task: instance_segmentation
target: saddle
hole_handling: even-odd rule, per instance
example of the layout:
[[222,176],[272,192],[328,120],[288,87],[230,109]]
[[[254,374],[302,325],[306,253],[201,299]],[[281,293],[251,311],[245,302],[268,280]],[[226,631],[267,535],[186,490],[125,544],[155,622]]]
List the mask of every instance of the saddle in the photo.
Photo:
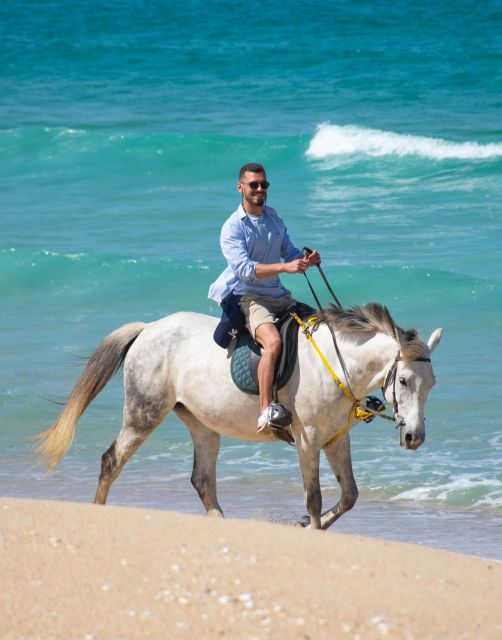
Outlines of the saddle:
[[[281,353],[278,359],[275,376],[274,391],[274,397],[278,390],[285,386],[291,377],[294,370],[297,358],[298,334],[299,325],[294,319],[290,312],[296,313],[301,319],[305,319],[316,314],[316,310],[304,303],[298,302],[291,307],[278,319],[277,324],[281,337],[282,344]],[[237,337],[237,342],[231,358],[231,372],[232,380],[241,391],[255,395],[259,395],[259,391],[257,371],[261,356],[261,348],[253,339],[249,332],[245,329],[240,332]]]

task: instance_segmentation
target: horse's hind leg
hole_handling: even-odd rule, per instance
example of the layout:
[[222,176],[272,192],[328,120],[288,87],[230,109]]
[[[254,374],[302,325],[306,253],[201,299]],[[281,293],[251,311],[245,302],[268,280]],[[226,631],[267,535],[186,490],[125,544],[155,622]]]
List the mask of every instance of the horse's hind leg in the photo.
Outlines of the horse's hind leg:
[[105,504],[111,485],[119,475],[124,465],[139,447],[162,421],[168,410],[164,403],[144,403],[141,407],[126,399],[124,413],[123,426],[116,439],[102,456],[101,471],[94,501],[98,504]]
[[324,452],[340,486],[341,492],[340,500],[330,509],[321,515],[321,528],[326,529],[345,513],[353,507],[358,497],[358,489],[353,474],[351,458],[349,435],[346,435],[338,441],[324,448]]
[[209,516],[223,517],[223,513],[217,499],[216,482],[216,462],[220,446],[220,435],[209,429],[193,416],[184,406],[179,404],[175,406],[174,410],[177,415],[184,423],[190,432],[194,446],[194,459],[191,480]]

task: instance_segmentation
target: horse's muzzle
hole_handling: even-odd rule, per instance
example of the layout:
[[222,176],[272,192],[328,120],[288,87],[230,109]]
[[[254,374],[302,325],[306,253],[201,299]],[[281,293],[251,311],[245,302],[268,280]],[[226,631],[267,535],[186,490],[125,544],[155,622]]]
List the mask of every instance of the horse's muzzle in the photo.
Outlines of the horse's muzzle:
[[415,450],[425,441],[425,433],[423,432],[415,433],[402,427],[400,431],[400,443],[401,447],[408,449]]

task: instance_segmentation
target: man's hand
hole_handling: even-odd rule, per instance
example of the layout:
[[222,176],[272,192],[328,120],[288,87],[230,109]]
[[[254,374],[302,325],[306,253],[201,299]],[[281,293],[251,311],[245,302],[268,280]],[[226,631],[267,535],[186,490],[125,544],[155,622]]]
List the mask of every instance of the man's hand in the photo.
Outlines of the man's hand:
[[270,277],[284,273],[288,273],[292,274],[299,273],[303,273],[311,266],[319,265],[321,261],[319,253],[316,251],[312,251],[308,256],[294,260],[290,262],[271,264],[267,264],[257,263],[255,270],[255,274],[258,279]]
[[304,258],[308,263],[308,266],[316,266],[320,265],[321,261],[321,259],[319,253],[315,250],[314,250]]
[[309,266],[309,260],[306,258],[300,258],[283,264],[284,272],[293,274],[298,273],[304,273]]

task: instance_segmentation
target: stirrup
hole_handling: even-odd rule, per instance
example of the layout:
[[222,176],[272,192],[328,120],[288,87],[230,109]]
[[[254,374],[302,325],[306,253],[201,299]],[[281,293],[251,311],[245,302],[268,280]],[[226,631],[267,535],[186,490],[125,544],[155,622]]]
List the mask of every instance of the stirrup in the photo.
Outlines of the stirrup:
[[283,429],[290,426],[292,422],[292,415],[288,408],[282,404],[278,402],[272,402],[268,408],[268,424],[272,427]]
[[289,429],[288,429],[292,422],[292,413],[282,404],[274,401],[269,407],[269,424],[276,438],[277,438],[291,445],[295,442]]
[[283,404],[276,402],[272,402],[266,410],[259,417],[258,422],[259,432],[264,432],[267,428],[271,430],[275,437],[289,444],[294,444],[294,440],[288,428],[292,422],[292,414]]

